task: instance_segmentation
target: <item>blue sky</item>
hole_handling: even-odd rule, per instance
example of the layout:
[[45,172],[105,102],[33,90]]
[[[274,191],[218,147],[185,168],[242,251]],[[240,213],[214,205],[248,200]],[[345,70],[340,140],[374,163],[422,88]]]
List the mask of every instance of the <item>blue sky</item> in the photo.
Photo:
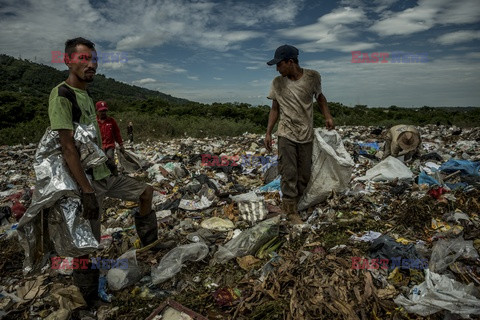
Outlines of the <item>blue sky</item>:
[[[95,42],[99,52],[122,52],[128,56],[127,63],[108,63],[99,65],[97,72],[126,83],[133,84],[199,102],[243,102],[255,105],[272,103],[266,98],[272,79],[278,75],[275,68],[266,65],[277,47],[286,43],[294,45],[300,49],[300,66],[320,71],[323,91],[328,101],[340,102],[347,105],[365,104],[369,106],[480,106],[480,0],[424,0],[414,1],[372,0],[308,1],[294,0],[206,1],[160,0],[91,1],[83,0],[57,1],[22,1],[0,0],[0,52],[36,61],[64,70],[66,65],[51,62],[51,51],[62,51],[66,39],[81,35]],[[352,63],[352,50],[369,54],[403,52],[407,54],[427,54],[427,63]]]

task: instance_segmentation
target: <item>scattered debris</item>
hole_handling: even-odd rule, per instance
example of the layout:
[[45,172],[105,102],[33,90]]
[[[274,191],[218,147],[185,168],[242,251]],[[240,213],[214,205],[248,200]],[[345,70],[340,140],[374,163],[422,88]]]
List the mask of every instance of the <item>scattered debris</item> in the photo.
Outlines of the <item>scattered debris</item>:
[[[264,153],[261,135],[249,134],[231,138],[182,139],[129,145],[125,158],[119,159],[119,171],[152,184],[155,188],[153,203],[159,227],[159,241],[142,249],[134,228],[133,209],[138,204],[109,199],[104,202],[101,240],[95,255],[104,261],[99,296],[109,304],[96,309],[97,319],[324,319],[410,319],[422,316],[428,319],[441,319],[480,314],[478,289],[480,285],[480,177],[480,130],[431,125],[421,128],[421,156],[407,161],[392,157],[382,160],[378,151],[382,149],[381,128],[354,126],[336,128],[347,158],[351,155],[347,188],[325,193],[321,202],[300,212],[305,222],[300,228],[288,225],[281,217],[277,158]],[[29,258],[42,265],[35,274],[24,277],[24,252],[17,238],[17,219],[29,212],[35,185],[34,160],[36,145],[0,146],[0,237],[2,248],[0,263],[0,319],[67,319],[85,306],[77,288],[71,285],[72,258],[61,254],[51,242],[55,235],[45,231],[36,243],[42,249]],[[53,269],[52,257],[66,261]],[[35,221],[49,230],[50,219]],[[399,259],[382,266],[380,259]],[[413,262],[426,260],[429,269]],[[442,293],[449,291],[448,300]]]

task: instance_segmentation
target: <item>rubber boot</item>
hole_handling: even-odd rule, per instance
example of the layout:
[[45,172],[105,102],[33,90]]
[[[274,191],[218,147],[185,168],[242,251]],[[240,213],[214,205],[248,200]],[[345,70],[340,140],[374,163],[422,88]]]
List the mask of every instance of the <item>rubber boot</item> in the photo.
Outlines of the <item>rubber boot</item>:
[[282,208],[284,213],[287,217],[287,221],[288,220],[290,224],[303,224],[303,222],[299,214],[298,213],[297,207],[297,203],[295,199],[291,199],[285,198],[282,201]]
[[92,269],[92,265],[90,261],[87,269],[73,269],[73,283],[79,288],[82,295],[87,304],[88,307],[93,307],[99,299],[98,296],[98,291],[100,271],[99,269]]
[[158,239],[158,227],[156,215],[154,210],[145,216],[140,216],[138,210],[136,210],[135,215],[135,224],[138,236],[139,236],[142,246],[146,246],[150,244]]
[[108,159],[106,162],[106,164],[108,168],[114,176],[118,176],[118,169],[114,161],[115,160]]

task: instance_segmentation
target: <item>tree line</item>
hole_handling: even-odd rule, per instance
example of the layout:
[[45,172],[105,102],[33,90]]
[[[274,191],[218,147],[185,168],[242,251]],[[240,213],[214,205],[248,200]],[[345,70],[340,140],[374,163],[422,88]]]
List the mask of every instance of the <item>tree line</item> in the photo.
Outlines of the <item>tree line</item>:
[[[245,132],[264,133],[268,122],[269,106],[254,106],[241,102],[204,104],[170,96],[160,92],[126,84],[98,74],[89,88],[89,92],[94,100],[107,100],[110,108],[109,113],[118,120],[121,130],[125,132],[128,121],[134,121],[137,140],[169,138],[188,135],[194,137],[217,136],[234,136]],[[37,143],[48,125],[48,97],[52,88],[67,78],[68,72],[55,69],[51,67],[0,54],[0,144]],[[437,108],[426,106],[419,108],[401,108],[394,106],[386,108],[370,108],[364,105],[349,107],[337,102],[329,102],[328,105],[337,125],[370,125],[387,127],[400,123],[419,125],[433,124],[472,127],[480,123],[480,108]],[[316,127],[323,126],[323,118],[315,105],[314,122]]]

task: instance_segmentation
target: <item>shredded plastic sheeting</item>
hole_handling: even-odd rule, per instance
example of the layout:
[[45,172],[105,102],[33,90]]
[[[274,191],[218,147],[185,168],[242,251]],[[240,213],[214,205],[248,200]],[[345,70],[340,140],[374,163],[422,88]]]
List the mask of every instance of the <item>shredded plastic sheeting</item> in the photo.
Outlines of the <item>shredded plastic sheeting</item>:
[[446,309],[452,313],[466,316],[475,315],[480,315],[480,303],[478,290],[473,284],[465,285],[447,277],[446,275],[442,275],[432,272],[428,268],[425,271],[425,282],[412,288],[408,297],[401,295],[394,299],[395,303],[402,306],[409,312],[423,316],[427,316]]
[[163,282],[169,279],[179,272],[182,268],[185,261],[198,261],[203,259],[207,256],[209,249],[207,245],[201,242],[195,243],[179,246],[175,248],[166,254],[162,259],[158,265],[152,268],[152,281],[155,285]]

